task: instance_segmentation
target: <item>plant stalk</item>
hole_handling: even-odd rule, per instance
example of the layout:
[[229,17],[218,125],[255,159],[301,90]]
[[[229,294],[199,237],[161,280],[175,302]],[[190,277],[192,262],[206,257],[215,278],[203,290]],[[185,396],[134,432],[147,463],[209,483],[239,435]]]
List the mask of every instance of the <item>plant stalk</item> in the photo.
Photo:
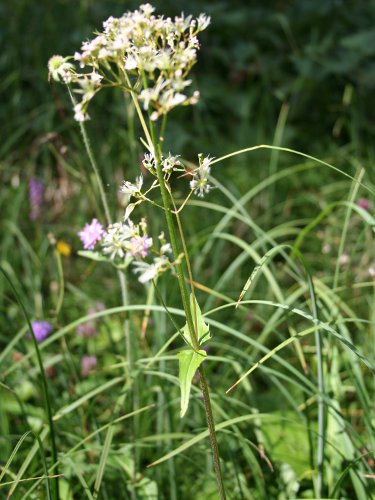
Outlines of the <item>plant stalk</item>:
[[225,500],[226,497],[221,468],[219,451],[216,436],[216,434],[209,392],[209,389],[203,365],[200,365],[199,369],[200,383],[204,401],[204,404],[209,431],[210,437],[210,441],[213,457],[214,468],[219,492],[221,500]]
[[[209,390],[202,364],[199,368],[200,379],[205,411],[206,415],[210,438],[210,442],[213,456],[214,469],[215,473],[221,500],[225,500],[226,498],[220,461],[220,457],[218,447],[210,397]],[[150,123],[150,128],[154,151],[157,176],[160,187],[164,208],[173,254],[176,260],[179,254],[179,248],[175,226],[171,209],[170,195],[166,186],[162,169],[158,145],[156,138],[155,130],[152,123]],[[190,306],[188,291],[184,275],[182,263],[176,262],[176,268],[179,285],[187,322],[193,344],[193,348],[197,351],[199,350],[198,333],[194,327],[194,323]]]

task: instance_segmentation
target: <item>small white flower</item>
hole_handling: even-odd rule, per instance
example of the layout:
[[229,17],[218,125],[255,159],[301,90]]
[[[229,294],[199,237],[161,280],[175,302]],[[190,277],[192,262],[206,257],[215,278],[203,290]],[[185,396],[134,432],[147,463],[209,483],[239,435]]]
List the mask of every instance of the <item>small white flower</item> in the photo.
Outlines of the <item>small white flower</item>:
[[117,257],[122,259],[126,257],[129,247],[129,241],[132,237],[136,235],[134,228],[134,225],[129,219],[128,224],[119,223],[115,223],[108,226],[107,230],[101,242],[104,254],[108,254],[111,260]]
[[175,166],[180,166],[181,164],[180,160],[178,160],[179,156],[180,155],[174,156],[172,156],[170,152],[167,157],[162,160],[162,170],[167,173],[171,173],[174,169]]
[[192,98],[191,96],[189,101],[190,103],[190,104],[194,105],[198,103],[200,96],[200,92],[198,90],[194,91]]
[[56,81],[60,81],[62,79],[65,83],[69,83],[75,75],[74,67],[72,63],[67,62],[69,58],[65,58],[59,55],[55,55],[50,58],[48,64],[49,75]]
[[205,194],[209,193],[210,190],[211,192],[212,186],[207,182],[209,181],[205,178],[198,178],[191,181],[190,182],[190,189],[199,197],[203,198]]
[[148,18],[155,10],[155,8],[149,3],[145,4],[141,4],[139,8],[141,12],[143,12]]
[[161,246],[160,251],[161,254],[171,253],[172,252],[172,248],[170,243],[166,243]]
[[210,23],[211,19],[210,17],[205,15],[206,14],[201,13],[198,18],[197,20],[198,26],[198,30],[201,31],[207,28]]
[[138,281],[143,284],[154,279],[156,276],[158,271],[156,266],[153,264],[149,264],[143,261],[135,261],[134,264],[133,269],[135,274],[140,274],[139,278],[138,276]]
[[124,63],[125,70],[129,70],[127,71],[133,70],[137,68],[137,61],[133,54],[129,54],[125,59],[125,65]]
[[89,115],[84,111],[83,107],[83,103],[79,103],[74,106],[74,119],[79,122],[83,122],[90,119]]
[[138,193],[140,193],[143,183],[143,177],[141,174],[140,176],[136,178],[136,180],[135,184],[134,184],[129,181],[124,181],[123,184],[120,189],[121,192],[128,195],[133,196]]
[[195,36],[191,36],[189,39],[189,48],[199,48],[199,42],[197,37]]
[[95,85],[99,85],[101,81],[103,78],[104,77],[95,71],[93,71],[90,76],[90,78],[91,82]]
[[73,75],[71,71],[62,70],[60,73],[62,80],[67,84],[72,82],[73,80]]
[[146,153],[144,154],[144,158],[142,161],[144,167],[148,170],[155,170],[155,168],[156,168],[154,155],[151,153]]
[[200,165],[193,173],[193,180],[190,181],[190,188],[197,196],[202,197],[210,191],[211,191],[212,187],[209,183],[208,177],[211,169],[210,164],[213,159],[208,156],[203,158],[203,155],[199,155],[199,161]]
[[134,271],[136,274],[140,274],[138,281],[143,284],[154,279],[163,269],[162,268],[168,263],[168,259],[164,256],[154,258],[154,262],[150,264],[143,261],[134,261]]
[[112,55],[111,54],[108,49],[104,48],[101,48],[98,54],[98,58],[101,59],[105,59]]

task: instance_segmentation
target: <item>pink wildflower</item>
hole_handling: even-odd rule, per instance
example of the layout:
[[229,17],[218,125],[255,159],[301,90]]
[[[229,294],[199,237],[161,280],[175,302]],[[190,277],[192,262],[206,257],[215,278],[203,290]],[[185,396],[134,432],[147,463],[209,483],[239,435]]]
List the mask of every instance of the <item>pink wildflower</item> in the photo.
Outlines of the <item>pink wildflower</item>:
[[96,368],[97,364],[97,360],[96,356],[95,356],[86,355],[81,358],[81,373],[82,377],[86,377]]
[[371,204],[369,200],[365,198],[359,198],[357,201],[357,205],[363,209],[368,211],[370,208]]
[[87,223],[84,227],[84,229],[78,233],[78,237],[79,236],[83,244],[84,249],[89,250],[93,250],[96,243],[100,241],[104,235],[104,231],[103,227],[95,217],[90,224]]

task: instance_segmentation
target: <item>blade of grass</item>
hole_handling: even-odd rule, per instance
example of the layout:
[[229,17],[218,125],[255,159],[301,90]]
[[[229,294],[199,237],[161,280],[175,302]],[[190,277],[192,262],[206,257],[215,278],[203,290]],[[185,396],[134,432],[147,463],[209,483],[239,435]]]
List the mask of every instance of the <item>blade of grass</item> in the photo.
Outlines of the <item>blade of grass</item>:
[[[51,441],[52,461],[56,463],[58,457],[55,436],[51,405],[48,389],[46,376],[39,347],[32,327],[30,319],[16,289],[8,275],[0,265],[0,270],[10,286],[22,311],[27,323],[32,336],[35,351],[39,367],[42,384],[42,391],[44,398],[45,411],[46,411]],[[58,478],[55,478],[53,482],[53,498],[59,500],[59,489]],[[56,473],[58,476],[58,469],[56,469]]]
[[[209,437],[209,430],[205,430],[184,443],[182,445],[171,451],[159,459],[148,465],[148,467],[153,467],[160,464],[169,459],[185,451],[191,447],[195,445],[205,438]],[[254,415],[247,415],[233,418],[227,421],[215,425],[216,432],[220,430],[242,422],[254,420],[258,418],[267,418],[271,419],[276,417],[268,414],[258,414]]]
[[[38,449],[42,450],[42,444],[47,435],[48,435],[49,429],[48,427],[45,427],[40,434],[35,437],[37,437],[36,441],[29,451],[18,472],[15,480],[8,494],[7,498],[11,497],[13,494],[24,474],[34,457],[38,450]],[[47,473],[44,474],[47,478],[47,483],[50,481],[49,477]],[[54,481],[58,481],[58,475],[54,476]]]

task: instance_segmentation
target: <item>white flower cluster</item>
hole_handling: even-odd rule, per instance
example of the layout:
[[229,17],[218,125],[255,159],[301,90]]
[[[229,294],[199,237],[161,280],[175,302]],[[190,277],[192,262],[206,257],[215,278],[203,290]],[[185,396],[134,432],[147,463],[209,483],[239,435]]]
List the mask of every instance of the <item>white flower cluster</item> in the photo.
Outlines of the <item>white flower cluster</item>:
[[122,259],[139,257],[144,258],[148,255],[149,251],[153,244],[152,238],[147,236],[147,224],[143,218],[137,226],[129,218],[126,222],[116,223],[109,225],[101,242],[103,254],[109,255],[110,259],[114,259],[118,258]]
[[[125,222],[114,223],[108,226],[101,241],[102,250],[103,254],[108,255],[111,260],[123,261],[124,268],[132,262],[135,273],[140,273],[138,280],[142,283],[152,280],[160,273],[168,269],[171,265],[167,256],[171,251],[171,245],[165,241],[164,233],[159,234],[159,250],[155,248],[152,237],[149,237],[147,233],[147,224],[144,218],[136,225],[129,219]],[[150,256],[151,251],[155,254],[149,263],[143,260]]]
[[199,160],[199,167],[192,172],[193,178],[190,182],[190,188],[197,196],[202,197],[210,191],[211,191],[212,187],[209,183],[208,177],[211,169],[210,164],[214,158],[210,158],[210,156],[204,157],[201,154],[198,156]]
[[135,77],[132,83],[134,92],[136,89],[135,85],[141,82],[143,87],[137,94],[145,110],[149,110],[154,121],[177,106],[196,103],[200,95],[196,90],[190,97],[186,93],[186,88],[192,83],[187,77],[196,60],[199,47],[197,35],[209,25],[211,19],[202,13],[197,19],[182,15],[173,19],[153,15],[154,9],[150,4],[142,4],[138,10],[126,13],[120,18],[111,17],[103,23],[103,31],[93,39],[82,44],[81,51],[74,54],[74,58],[82,68],[90,67],[91,71],[87,73],[77,73],[67,59],[60,56],[54,56],[54,62],[50,61],[49,70],[53,78],[62,80],[66,83],[75,82],[80,86],[79,92],[83,95],[82,100],[75,108],[75,119],[81,121],[88,119],[87,104],[103,84],[102,80],[112,86],[116,85],[126,87],[127,78]]
[[[213,159],[209,155],[205,157],[202,154],[198,155],[199,165],[196,169],[190,172],[192,179],[190,182],[190,188],[197,196],[202,197],[212,190],[212,186],[209,182],[209,177],[211,169],[211,163]],[[170,152],[167,157],[161,157],[161,166],[167,180],[170,177],[171,173],[175,171],[185,172],[186,170],[183,164],[179,159],[180,155],[172,156]],[[124,193],[137,197],[141,197],[140,189],[142,185],[142,180],[140,181],[138,177],[135,185],[127,181],[123,185],[121,189]],[[144,167],[154,175],[156,171],[155,156],[151,153],[146,153],[142,162]]]
[[[161,156],[160,160],[161,164],[162,170],[165,174],[165,177],[168,178],[172,172],[177,170],[179,171],[183,171],[183,168],[177,168],[182,167],[182,163],[179,159],[180,155],[173,155],[169,152],[167,157]],[[156,167],[155,158],[153,153],[145,153],[142,161],[144,168],[154,175],[156,175]]]

